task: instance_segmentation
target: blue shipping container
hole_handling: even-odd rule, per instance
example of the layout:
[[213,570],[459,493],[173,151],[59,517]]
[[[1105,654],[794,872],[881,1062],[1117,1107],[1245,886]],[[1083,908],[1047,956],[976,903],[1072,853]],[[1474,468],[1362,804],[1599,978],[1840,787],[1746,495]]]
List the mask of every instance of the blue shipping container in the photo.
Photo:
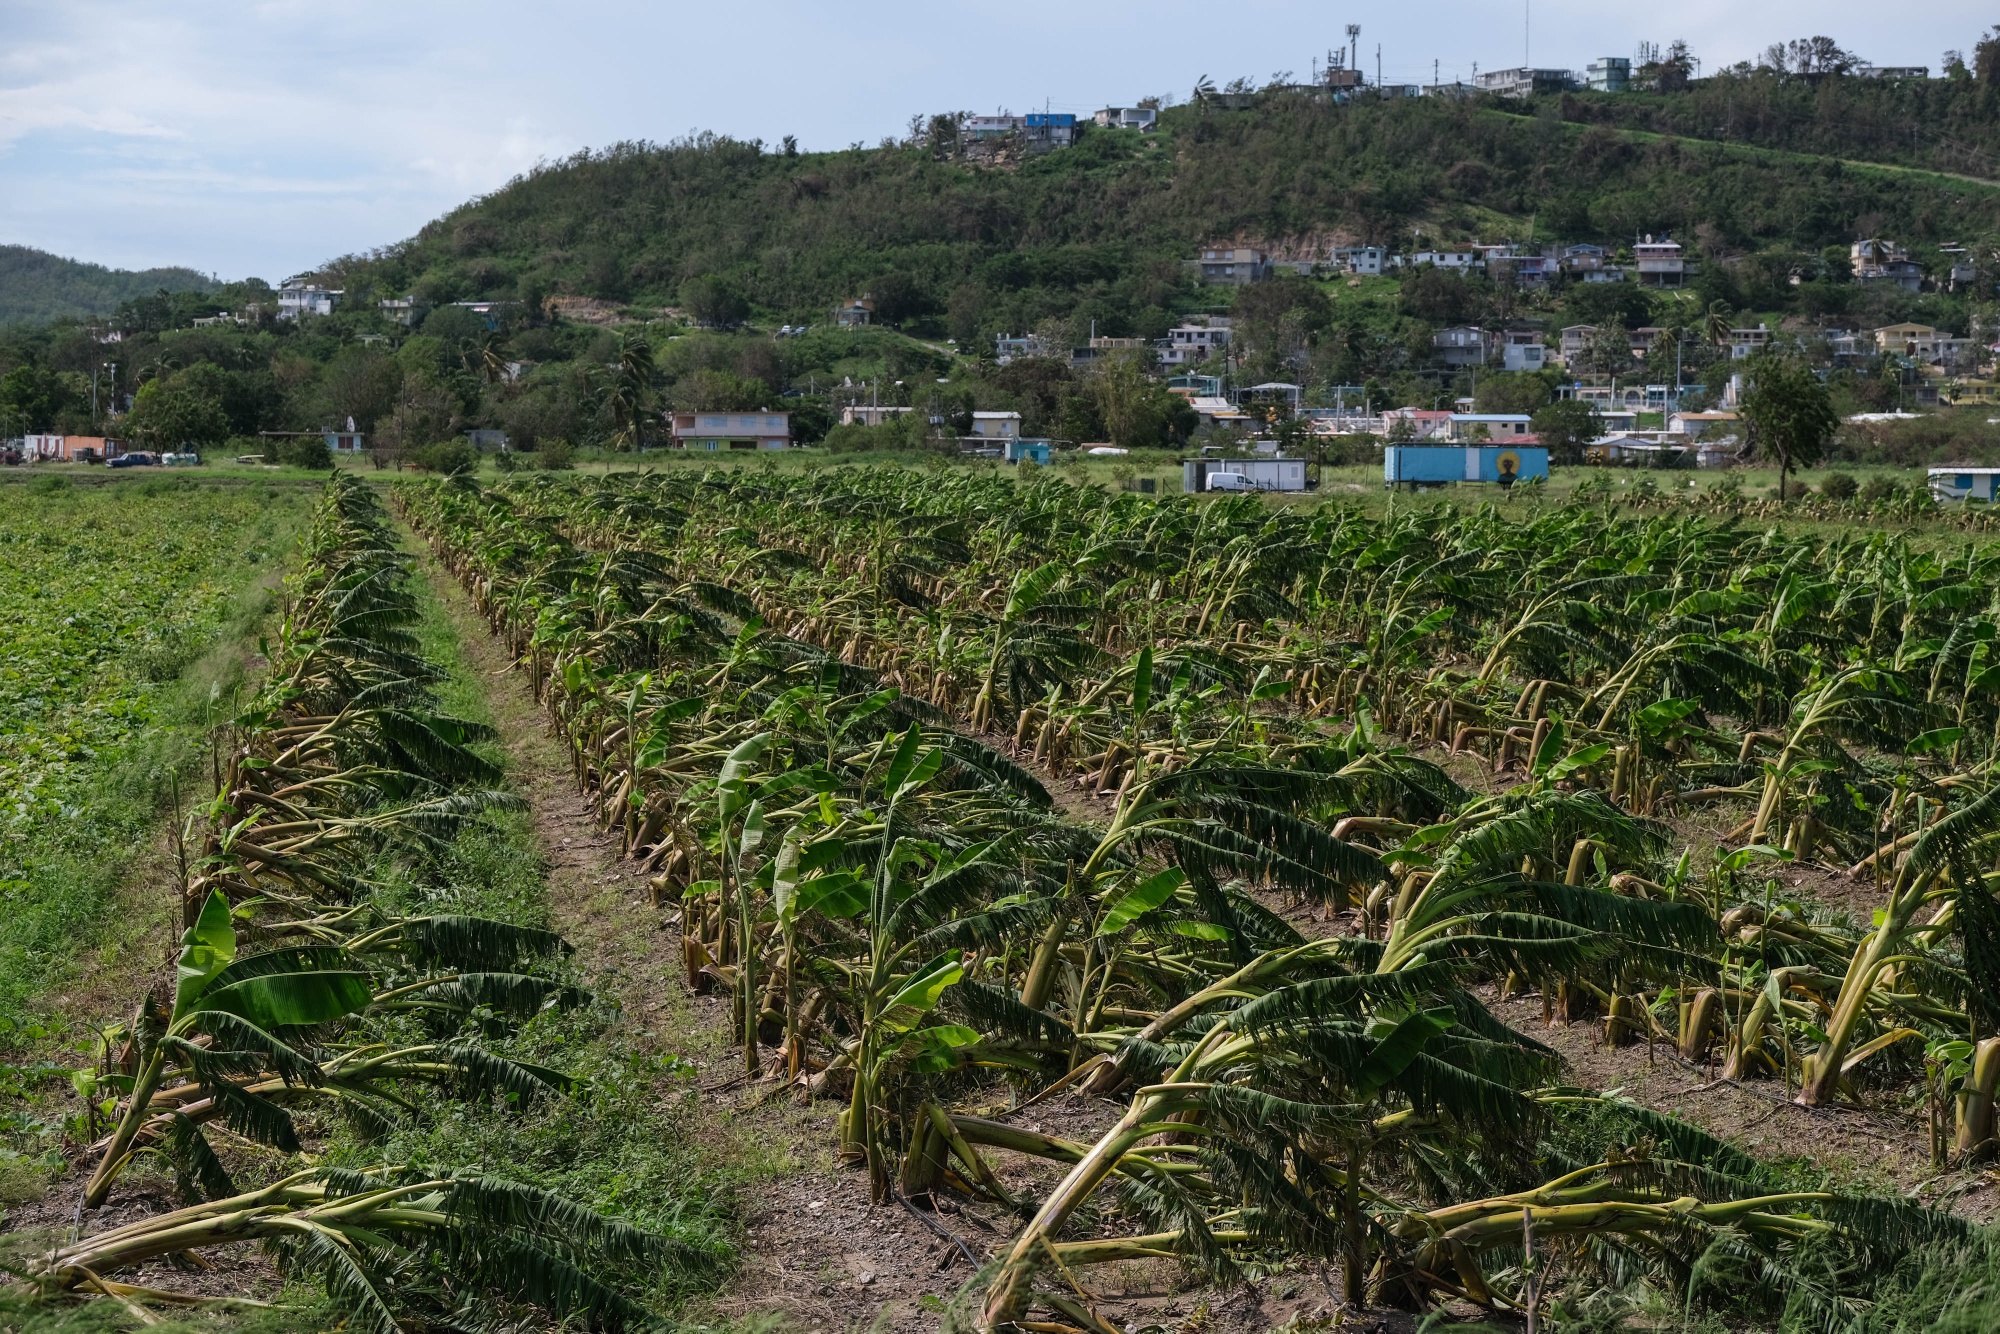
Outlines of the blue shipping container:
[[1384,452],[1385,484],[1392,487],[1398,484],[1442,484],[1452,482],[1511,482],[1548,478],[1548,451],[1542,447],[1493,445],[1446,446],[1389,445]]

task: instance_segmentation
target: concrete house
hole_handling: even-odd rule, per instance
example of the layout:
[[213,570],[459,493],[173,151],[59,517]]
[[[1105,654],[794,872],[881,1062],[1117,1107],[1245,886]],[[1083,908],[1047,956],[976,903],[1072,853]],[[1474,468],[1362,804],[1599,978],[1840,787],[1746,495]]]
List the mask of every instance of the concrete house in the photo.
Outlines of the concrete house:
[[1668,288],[1677,288],[1684,285],[1687,267],[1682,248],[1678,243],[1662,238],[1657,240],[1648,234],[1644,240],[1634,245],[1633,251],[1640,282],[1646,285]]
[[872,298],[862,297],[845,300],[834,308],[833,315],[836,326],[842,328],[854,328],[867,326],[872,323],[874,305]]
[[674,412],[671,428],[673,447],[693,451],[783,450],[791,446],[789,412],[758,411],[753,413],[731,412]]
[[1150,131],[1157,127],[1158,109],[1150,107],[1108,107],[1095,113],[1093,120],[1097,126],[1104,128]]
[[1364,246],[1338,247],[1333,252],[1334,265],[1345,272],[1360,276],[1378,276],[1384,272],[1389,260],[1386,250],[1381,246]]
[[1935,327],[1914,323],[1900,323],[1873,329],[1873,338],[1877,352],[1921,359],[1934,355],[1939,339],[1938,331]]
[[340,289],[327,289],[301,282],[292,282],[279,289],[277,318],[284,320],[297,320],[303,315],[330,315],[344,292]]
[[906,406],[883,406],[863,404],[849,404],[842,409],[840,424],[873,427],[881,426],[916,409]]
[[1620,93],[1627,91],[1630,82],[1631,62],[1629,58],[1605,56],[1592,61],[1586,66],[1584,86],[1593,92]]
[[1261,250],[1245,247],[1206,247],[1197,262],[1203,282],[1226,285],[1245,285],[1270,277],[1271,264],[1268,255]]
[[1465,441],[1476,434],[1477,428],[1484,426],[1488,440],[1498,443],[1533,442],[1529,414],[1456,413],[1451,415],[1448,438],[1454,441]]
[[1017,439],[1021,434],[1022,414],[1014,411],[977,411],[972,414],[971,436],[984,440],[1001,441]]
[[1911,292],[1919,291],[1922,284],[1922,267],[1912,261],[1903,246],[1874,238],[1854,243],[1850,248],[1850,260],[1856,282],[1883,283]]
[[1460,325],[1444,328],[1433,335],[1432,342],[1437,360],[1449,367],[1482,366],[1487,363],[1494,341],[1493,336],[1477,326]]
[[1226,320],[1211,319],[1207,325],[1184,324],[1169,331],[1168,337],[1161,342],[1159,359],[1162,366],[1183,366],[1201,364],[1229,347],[1233,331]]
[[1568,92],[1576,87],[1575,73],[1571,70],[1518,67],[1480,72],[1473,77],[1473,84],[1480,91],[1508,97],[1522,98],[1538,94]]
[[1502,335],[1501,351],[1503,368],[1508,371],[1540,371],[1547,362],[1547,351],[1539,334],[1532,331],[1508,331]]

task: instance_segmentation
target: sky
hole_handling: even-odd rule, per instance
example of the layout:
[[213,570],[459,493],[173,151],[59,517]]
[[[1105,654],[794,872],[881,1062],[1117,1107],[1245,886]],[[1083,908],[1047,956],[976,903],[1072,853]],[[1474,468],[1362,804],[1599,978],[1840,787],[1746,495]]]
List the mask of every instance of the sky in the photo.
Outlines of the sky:
[[1684,38],[1708,70],[1755,57],[1770,42],[1824,33],[1873,63],[1938,67],[1945,49],[1969,49],[1997,14],[1968,0],[1943,0],[1911,10],[1870,0],[1685,0],[1659,11],[1586,0],[1406,0],[1381,6],[1286,0],[1151,0],[1147,5],[970,3],[965,0],[729,0],[725,3],[486,0],[268,0],[259,4],[209,0],[0,0],[0,240],[123,269],[182,264],[229,279],[253,275],[275,282],[335,257],[394,243],[465,200],[494,190],[536,163],[627,140],[665,141],[703,130],[771,143],[794,134],[803,149],[836,149],[904,133],[912,114],[957,110],[1088,111],[1160,94],[1185,100],[1198,79],[1306,77],[1357,22],[1362,67],[1393,82],[1429,82],[1522,63],[1579,69],[1591,59]]

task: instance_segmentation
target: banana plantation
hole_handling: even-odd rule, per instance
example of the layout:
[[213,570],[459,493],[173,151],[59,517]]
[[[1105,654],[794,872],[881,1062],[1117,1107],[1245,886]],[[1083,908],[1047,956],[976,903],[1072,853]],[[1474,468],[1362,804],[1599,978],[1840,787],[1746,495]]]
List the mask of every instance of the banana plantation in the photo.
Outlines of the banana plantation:
[[386,863],[435,855],[466,822],[519,800],[490,786],[498,772],[473,749],[486,731],[440,711],[433,692],[444,671],[418,654],[406,559],[371,489],[337,480],[322,500],[285,600],[262,693],[217,739],[213,800],[190,818],[179,856],[185,930],[172,983],[139,996],[127,1022],[103,1033],[96,1068],[76,1075],[98,1131],[78,1223],[119,1195],[136,1164],[170,1166],[185,1207],[68,1235],[26,1257],[18,1288],[42,1303],[91,1300],[123,1308],[123,1323],[158,1324],[148,1305],[187,1305],[190,1297],[127,1280],[150,1262],[209,1267],[205,1254],[260,1241],[292,1276],[318,1278],[353,1329],[392,1334],[414,1322],[517,1322],[536,1312],[611,1326],[641,1313],[613,1272],[676,1263],[667,1242],[551,1194],[473,1171],[379,1163],[357,1171],[317,1165],[247,1188],[233,1179],[215,1136],[298,1154],[302,1124],[347,1124],[366,1141],[457,1100],[504,1099],[523,1109],[573,1092],[565,1073],[504,1056],[495,1044],[533,1015],[583,1000],[556,967],[568,946],[550,933],[465,915],[390,916],[371,892]]
[[[1808,537],[1685,515],[1621,518],[1608,511],[1274,509],[1240,496],[1199,504],[973,474],[855,469],[787,476],[745,471],[410,485],[396,499],[529,678],[599,815],[678,921],[688,986],[728,999],[745,1079],[840,1104],[839,1150],[880,1202],[975,1199],[1014,1218],[972,1300],[982,1330],[1109,1329],[1089,1297],[1093,1266],[1166,1259],[1214,1279],[1324,1264],[1347,1301],[1427,1309],[1451,1299],[1533,1319],[1547,1294],[1647,1286],[1670,1295],[1718,1265],[1743,1278],[1732,1298],[1805,1328],[1850,1328],[1882,1276],[1910,1247],[1969,1235],[1953,1216],[1775,1168],[1617,1093],[1573,1086],[1546,1042],[1495,1015],[1493,1000],[1539,996],[1545,1017],[1810,1107],[1898,1113],[1944,1166],[1989,1152],[2000,1073],[2000,920],[1990,883],[2000,864],[2000,563],[1967,544],[1945,555],[1876,532]],[[243,837],[258,874],[214,873],[214,894],[272,904],[347,970],[426,967],[448,930],[344,922],[315,886],[347,831],[278,805]],[[272,722],[255,788],[286,804],[336,783],[295,773],[330,703]],[[1773,893],[1775,866],[1837,871],[1875,902],[1869,924]],[[400,982],[371,997],[520,992],[519,1005],[560,1003],[518,978]],[[433,725],[416,745],[385,729],[378,769],[429,774],[458,741]],[[1081,1138],[1024,1129],[1012,1113],[1057,1099],[1098,1109]],[[479,795],[413,790],[407,820],[444,819]],[[112,1142],[107,1165],[143,1133],[194,1143],[160,1113]],[[289,1097],[346,1096],[331,1057]],[[554,1088],[550,1073],[491,1075]]]

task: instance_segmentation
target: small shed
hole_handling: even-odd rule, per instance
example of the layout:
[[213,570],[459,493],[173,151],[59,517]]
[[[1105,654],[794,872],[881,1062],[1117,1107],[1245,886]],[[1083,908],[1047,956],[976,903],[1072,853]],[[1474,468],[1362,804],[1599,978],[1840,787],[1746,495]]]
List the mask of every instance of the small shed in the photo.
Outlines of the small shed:
[[1990,503],[1996,499],[1996,488],[2000,486],[2000,468],[1986,467],[1958,467],[1949,466],[1928,469],[1928,486],[1933,498],[1940,502],[1975,500]]
[[1051,442],[1046,439],[1010,439],[1003,445],[1003,457],[1006,462],[1019,463],[1025,459],[1042,466],[1049,465],[1051,453]]
[[1398,485],[1439,485],[1456,482],[1490,482],[1510,486],[1516,481],[1548,478],[1548,451],[1538,446],[1472,445],[1468,446],[1390,445],[1384,449],[1385,485],[1392,488]]

